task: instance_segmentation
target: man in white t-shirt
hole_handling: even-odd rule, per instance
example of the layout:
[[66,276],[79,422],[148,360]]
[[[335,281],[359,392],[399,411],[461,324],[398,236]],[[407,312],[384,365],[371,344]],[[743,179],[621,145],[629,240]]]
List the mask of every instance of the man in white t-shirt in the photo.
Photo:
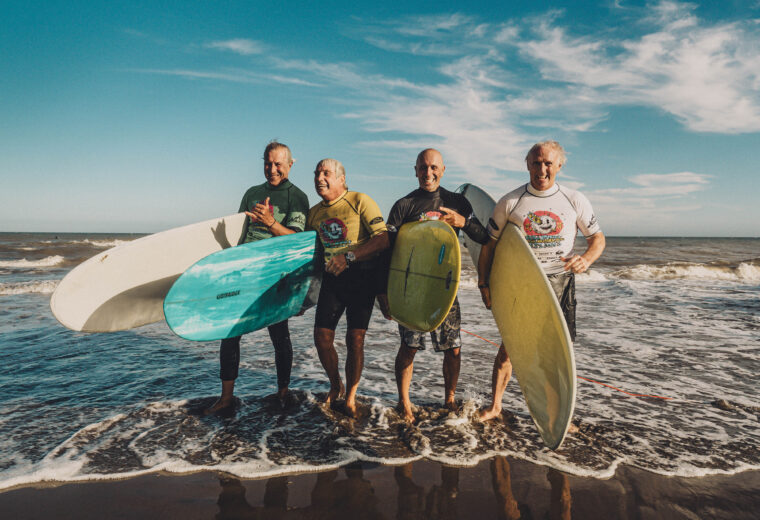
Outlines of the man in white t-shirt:
[[[525,158],[530,176],[530,182],[508,193],[498,201],[487,227],[491,240],[482,247],[478,263],[478,284],[484,304],[489,310],[491,306],[490,290],[488,284],[496,243],[508,223],[514,223],[522,231],[550,281],[562,308],[572,339],[575,339],[575,294],[574,273],[584,273],[601,255],[605,247],[605,239],[588,199],[580,193],[555,183],[556,177],[566,161],[564,149],[555,141],[544,141],[534,145]],[[480,420],[488,420],[500,415],[502,398],[512,371],[510,359],[502,342],[495,360],[492,377],[493,399],[491,405],[480,412]],[[580,255],[572,255],[575,238],[579,229],[586,239],[587,249]]]

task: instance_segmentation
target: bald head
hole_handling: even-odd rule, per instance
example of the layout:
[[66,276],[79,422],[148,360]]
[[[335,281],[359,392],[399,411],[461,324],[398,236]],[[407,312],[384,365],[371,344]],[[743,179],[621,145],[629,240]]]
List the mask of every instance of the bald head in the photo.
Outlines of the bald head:
[[434,149],[429,148],[419,152],[415,167],[415,173],[418,180],[420,189],[430,192],[434,192],[439,188],[441,179],[445,170],[445,167],[441,153]]

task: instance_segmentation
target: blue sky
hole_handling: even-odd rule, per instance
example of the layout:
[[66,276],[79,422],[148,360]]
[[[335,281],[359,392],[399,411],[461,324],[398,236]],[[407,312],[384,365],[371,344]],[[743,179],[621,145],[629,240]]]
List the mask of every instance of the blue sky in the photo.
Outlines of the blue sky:
[[259,2],[4,2],[0,30],[0,231],[152,232],[236,212],[244,190],[264,181],[261,154],[266,143],[274,137],[290,145],[296,160],[290,178],[316,203],[311,174],[319,158],[334,157],[345,163],[349,188],[370,194],[386,214],[393,202],[416,187],[412,167],[418,150],[432,146],[442,151],[447,168],[442,184],[452,190],[463,182],[476,183],[497,197],[527,181],[523,157],[533,142],[549,138],[561,141],[569,155],[558,181],[582,191],[591,200],[607,235],[760,236],[760,175],[756,157],[760,147],[760,0],[715,3],[617,2],[405,2],[402,8],[378,2],[269,3]]

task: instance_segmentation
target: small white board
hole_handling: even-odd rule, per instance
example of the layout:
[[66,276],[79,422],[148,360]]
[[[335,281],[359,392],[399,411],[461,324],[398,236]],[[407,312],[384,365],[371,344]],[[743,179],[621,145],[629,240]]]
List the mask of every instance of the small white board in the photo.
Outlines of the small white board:
[[174,282],[186,269],[209,254],[238,244],[243,236],[247,216],[243,212],[149,235],[105,251],[87,260],[70,271],[59,284],[51,298],[50,305],[53,314],[60,323],[71,330],[87,332],[110,332],[128,329],[163,320],[163,300]]

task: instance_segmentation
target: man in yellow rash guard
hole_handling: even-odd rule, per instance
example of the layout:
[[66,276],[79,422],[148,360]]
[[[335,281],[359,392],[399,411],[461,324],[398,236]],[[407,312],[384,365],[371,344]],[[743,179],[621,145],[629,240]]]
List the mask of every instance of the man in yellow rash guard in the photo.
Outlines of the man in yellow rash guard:
[[324,249],[325,268],[316,311],[314,338],[320,360],[330,381],[330,387],[325,402],[331,404],[346,391],[339,374],[337,353],[334,347],[335,328],[345,310],[347,319],[346,404],[346,413],[351,416],[356,416],[356,393],[362,372],[364,340],[372,311],[376,292],[375,288],[379,263],[378,254],[389,247],[386,225],[377,204],[367,195],[347,190],[343,164],[334,159],[324,159],[317,164],[314,178],[315,188],[322,201],[310,209],[307,221],[307,230],[316,230]]

